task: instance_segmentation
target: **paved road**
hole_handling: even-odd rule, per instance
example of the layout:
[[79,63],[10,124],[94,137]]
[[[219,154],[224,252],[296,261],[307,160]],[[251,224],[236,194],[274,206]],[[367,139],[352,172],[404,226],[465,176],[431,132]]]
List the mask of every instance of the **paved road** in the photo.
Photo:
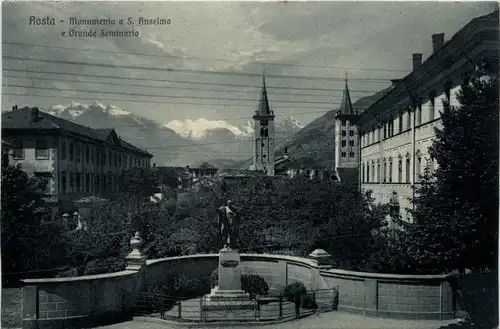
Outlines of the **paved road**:
[[[448,329],[455,326],[447,326],[458,322],[455,320],[445,321],[425,320],[413,321],[373,318],[352,314],[341,312],[329,312],[315,315],[296,321],[292,321],[274,325],[256,326],[253,328],[270,329],[435,329],[444,328]],[[99,327],[99,329],[169,329],[190,328],[187,326],[177,326],[169,324],[162,324],[150,322],[132,321],[123,323]],[[243,328],[248,326],[243,325],[239,326],[222,326],[218,327],[212,326],[206,328],[219,329]]]

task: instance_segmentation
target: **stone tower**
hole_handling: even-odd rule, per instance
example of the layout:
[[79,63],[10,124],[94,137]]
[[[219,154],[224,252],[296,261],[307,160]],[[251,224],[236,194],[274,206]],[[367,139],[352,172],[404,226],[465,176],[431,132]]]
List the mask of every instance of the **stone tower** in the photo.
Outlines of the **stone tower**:
[[345,86],[341,103],[335,117],[335,169],[337,176],[340,180],[350,179],[351,180],[357,180],[357,174],[359,170],[360,158],[360,153],[359,134],[357,124],[358,113],[353,108],[348,88],[347,77],[345,78]]
[[261,91],[260,101],[253,117],[254,121],[254,156],[253,167],[255,170],[262,171],[268,176],[274,176],[275,172],[274,159],[275,161],[274,144],[274,114],[271,110],[269,104],[265,81],[263,77],[263,85]]

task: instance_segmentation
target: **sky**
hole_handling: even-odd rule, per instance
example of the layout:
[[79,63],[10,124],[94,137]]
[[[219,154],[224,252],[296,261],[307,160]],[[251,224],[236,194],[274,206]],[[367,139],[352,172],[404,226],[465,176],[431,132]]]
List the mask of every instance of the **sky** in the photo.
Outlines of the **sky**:
[[[263,73],[267,76],[266,81],[271,106],[277,118],[291,115],[305,125],[330,110],[338,108],[347,75],[352,101],[390,86],[390,79],[402,78],[411,71],[412,53],[423,53],[424,61],[432,52],[431,34],[444,32],[446,41],[472,19],[495,10],[495,2],[289,2],[100,2],[2,2],[2,110],[8,110],[14,105],[38,106],[42,110],[51,106],[76,102],[86,104],[94,102],[115,106],[161,123],[186,119],[225,120],[232,123],[240,123],[251,118],[258,102]],[[115,20],[114,26],[69,26],[70,17],[85,19],[110,18]],[[138,17],[170,19],[170,24],[162,26],[138,26]],[[140,36],[122,37],[99,37],[100,31],[128,31],[133,28]],[[30,25],[30,16],[55,18],[56,26]],[[96,30],[97,37],[67,37],[71,29],[78,31]],[[120,19],[126,20],[131,17],[135,25],[118,25]]]

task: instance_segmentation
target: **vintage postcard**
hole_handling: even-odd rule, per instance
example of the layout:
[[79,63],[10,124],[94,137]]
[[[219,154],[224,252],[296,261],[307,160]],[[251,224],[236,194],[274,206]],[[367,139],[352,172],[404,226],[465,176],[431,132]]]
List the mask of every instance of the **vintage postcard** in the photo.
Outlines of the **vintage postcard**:
[[2,1],[1,152],[1,328],[132,328],[235,327],[352,329],[411,328],[498,328],[499,96],[498,82],[499,11],[497,2],[185,1]]

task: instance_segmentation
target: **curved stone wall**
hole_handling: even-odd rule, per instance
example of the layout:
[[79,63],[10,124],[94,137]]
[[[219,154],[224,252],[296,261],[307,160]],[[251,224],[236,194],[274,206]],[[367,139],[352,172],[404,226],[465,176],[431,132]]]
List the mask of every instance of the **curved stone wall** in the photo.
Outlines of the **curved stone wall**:
[[113,273],[76,277],[41,279],[24,279],[22,308],[23,328],[69,328],[88,327],[96,323],[115,322],[125,318],[131,305],[132,300],[130,298],[135,290],[142,284],[141,275],[136,271],[124,271]]
[[[401,318],[432,319],[448,319],[454,317],[455,304],[449,278],[444,275],[397,275],[366,273],[338,270],[318,265],[316,260],[290,256],[263,254],[241,254],[242,274],[258,274],[265,278],[271,291],[296,281],[303,282],[308,290],[318,290],[316,297],[319,305],[332,305],[333,301],[332,287],[337,287],[339,291],[339,309],[374,316]],[[120,318],[130,309],[130,297],[134,292],[151,284],[168,284],[170,274],[181,273],[188,278],[208,278],[218,263],[218,254],[194,255],[148,260],[140,272],[134,271],[125,271],[116,273],[68,278],[25,280],[23,291],[23,327],[29,328],[35,321],[39,327],[55,328],[78,327],[77,323],[88,324],[88,319]]]

